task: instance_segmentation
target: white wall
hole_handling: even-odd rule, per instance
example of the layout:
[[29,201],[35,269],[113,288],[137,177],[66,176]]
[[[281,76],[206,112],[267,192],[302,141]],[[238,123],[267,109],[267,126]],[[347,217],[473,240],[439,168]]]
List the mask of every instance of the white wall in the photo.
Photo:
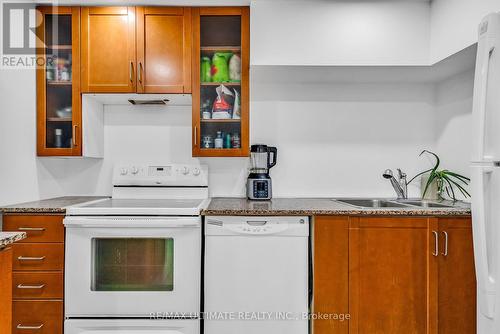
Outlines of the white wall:
[[471,155],[472,143],[472,135],[470,129],[472,118],[472,103],[474,79],[474,71],[466,71],[436,85],[436,104],[435,109],[437,121],[436,122],[436,150],[444,161],[443,167],[452,169],[465,175],[470,176],[469,163]]
[[430,32],[430,62],[434,63],[455,53],[477,42],[477,34],[478,25],[485,15],[491,12],[496,12],[500,11],[500,1],[496,0],[432,0],[431,5]]
[[[427,166],[425,159],[419,159],[418,154],[423,148],[434,149],[443,156],[445,166],[467,173],[468,150],[472,87],[472,71],[447,80],[436,86],[432,84],[322,84],[311,82],[302,85],[281,83],[253,82],[251,101],[251,141],[279,146],[278,164],[272,171],[275,196],[342,196],[369,195],[392,196],[393,191],[388,182],[380,177],[382,169],[401,167],[411,175]],[[190,141],[191,114],[189,108],[173,108],[165,112],[152,108],[136,110],[131,107],[105,107],[105,159],[64,159],[36,157],[35,125],[35,76],[33,71],[25,70],[10,71],[0,70],[0,205],[64,195],[81,194],[110,195],[111,167],[116,161],[152,158],[184,162],[192,161]],[[200,161],[209,164],[212,195],[243,196],[247,162],[245,158],[205,158]],[[253,43],[252,50],[263,54],[262,44]],[[411,187],[412,195],[418,195],[418,189]],[[379,49],[380,43],[371,51],[376,55]],[[433,7],[436,3],[452,0],[434,0]],[[410,2],[412,7],[422,5]],[[416,9],[417,17],[423,13]],[[400,48],[405,49],[407,45],[403,43]],[[289,23],[297,25],[297,20]],[[403,54],[398,59],[405,59]]]
[[[411,175],[424,167],[417,154],[424,148],[434,148],[434,132],[433,86],[424,84],[400,84],[308,85],[304,86],[260,84],[252,88],[251,141],[276,145],[279,151],[278,164],[272,171],[275,196],[343,196],[368,195],[393,196],[393,189],[381,176],[383,169],[401,167]],[[111,167],[117,161],[151,158],[183,162],[192,162],[190,140],[191,115],[189,107],[174,107],[167,111],[152,107],[109,106],[105,108],[105,159],[64,159],[35,157],[34,116],[34,91],[20,94],[33,75],[19,71],[9,77],[9,85],[1,75],[2,88],[11,93],[2,97],[7,107],[2,109],[2,145],[2,170],[0,176],[0,205],[61,195],[110,195]],[[209,164],[211,193],[215,196],[240,196],[244,194],[244,183],[247,171],[247,158],[205,158],[200,161]],[[412,194],[417,196],[418,188],[411,188]],[[14,147],[13,142],[20,142],[20,146]]]
[[365,0],[324,1],[256,0],[251,3],[251,65],[427,65],[429,52],[430,7],[428,2],[422,1]]

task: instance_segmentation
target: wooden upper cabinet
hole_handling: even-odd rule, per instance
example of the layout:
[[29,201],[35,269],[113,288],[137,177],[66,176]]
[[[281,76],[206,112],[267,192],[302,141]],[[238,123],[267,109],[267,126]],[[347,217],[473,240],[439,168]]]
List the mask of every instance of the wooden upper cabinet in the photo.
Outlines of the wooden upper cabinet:
[[36,72],[37,102],[37,156],[82,156],[82,119],[80,89],[80,7],[62,7],[42,6],[37,8],[41,21],[37,26],[37,34],[39,41],[37,45],[37,57],[44,59],[43,65],[40,60]]
[[191,8],[175,7],[137,7],[137,92],[142,93],[191,93]]
[[[192,9],[192,24],[193,36],[192,59],[193,64],[192,77],[192,155],[196,157],[244,157],[249,155],[249,66],[250,44],[250,26],[249,7],[203,7]],[[223,95],[223,101],[217,97]]]
[[81,55],[82,59],[81,66],[82,93],[97,93],[101,92],[124,93],[136,91],[136,54],[135,7],[82,7]]

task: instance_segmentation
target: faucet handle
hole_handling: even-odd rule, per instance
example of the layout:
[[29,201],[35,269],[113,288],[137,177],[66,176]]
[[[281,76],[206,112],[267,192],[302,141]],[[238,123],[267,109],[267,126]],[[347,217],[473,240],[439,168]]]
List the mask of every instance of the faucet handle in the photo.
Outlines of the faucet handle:
[[403,172],[402,171],[400,168],[397,169],[398,173],[399,179],[402,179],[407,177],[407,174]]

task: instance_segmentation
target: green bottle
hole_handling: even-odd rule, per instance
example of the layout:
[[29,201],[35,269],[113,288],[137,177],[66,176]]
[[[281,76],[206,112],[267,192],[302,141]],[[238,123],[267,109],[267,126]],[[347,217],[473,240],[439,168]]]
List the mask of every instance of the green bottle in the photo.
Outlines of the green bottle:
[[212,59],[212,63],[211,72],[213,82],[229,82],[229,69],[228,62],[232,55],[232,53],[228,52],[218,52],[213,55]]
[[201,60],[201,71],[200,78],[201,82],[211,82],[211,61],[209,57],[202,57]]

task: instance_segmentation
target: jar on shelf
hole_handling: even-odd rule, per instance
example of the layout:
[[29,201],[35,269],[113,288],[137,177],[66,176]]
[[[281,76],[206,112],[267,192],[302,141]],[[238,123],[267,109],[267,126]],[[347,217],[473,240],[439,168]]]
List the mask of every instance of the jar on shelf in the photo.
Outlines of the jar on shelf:
[[231,140],[231,144],[232,148],[241,148],[241,141],[240,137],[238,133],[236,133],[232,135]]
[[213,136],[209,135],[205,136],[203,136],[202,141],[202,148],[208,149],[210,148],[214,148],[214,140]]
[[214,141],[214,147],[217,149],[222,149],[223,147],[223,142],[222,131],[217,131],[217,135]]

